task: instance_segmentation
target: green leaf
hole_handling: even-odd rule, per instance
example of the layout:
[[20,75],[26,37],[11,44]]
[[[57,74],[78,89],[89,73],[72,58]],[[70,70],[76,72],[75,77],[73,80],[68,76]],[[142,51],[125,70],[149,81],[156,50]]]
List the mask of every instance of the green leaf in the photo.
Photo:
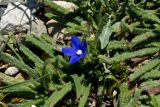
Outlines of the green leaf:
[[[4,44],[0,43],[1,47],[0,45],[0,53],[3,52],[7,44],[13,35],[11,35],[5,40],[5,39],[1,34],[0,36],[0,40],[4,40],[5,42]],[[1,36],[2,36],[2,37],[1,38]]]
[[84,76],[83,75],[80,77],[76,74],[72,75],[72,76],[75,86],[76,90],[76,94],[77,98],[81,98],[80,97],[82,94],[84,90],[84,87],[81,83],[82,80]]
[[158,78],[156,79],[160,78],[160,71],[155,69],[156,70],[152,70],[146,73],[139,78],[139,80],[146,80],[150,79],[154,79]]
[[145,90],[156,87],[160,87],[160,80],[150,80],[146,81],[140,84],[140,87],[138,87],[142,90]]
[[154,107],[160,107],[160,102],[159,104],[160,100],[160,95],[158,94],[159,95],[155,95],[151,96],[151,103],[153,106]]
[[25,37],[27,40],[31,42],[36,46],[42,50],[46,53],[51,57],[55,56],[54,55],[54,47],[50,44],[45,41],[43,41],[39,38],[33,35],[29,35]]
[[108,44],[107,49],[109,50],[118,49],[122,49],[126,50],[129,46],[128,47],[127,41],[123,40],[119,41],[112,40],[114,41],[110,41]]
[[26,100],[22,102],[18,103],[10,103],[7,105],[14,107],[31,107],[32,105],[36,105],[44,101],[43,100],[41,97],[40,99]]
[[13,44],[8,43],[7,46],[8,44],[8,46],[16,56],[19,60],[23,62],[23,60],[19,54],[16,50],[16,48],[14,48]]
[[11,84],[17,83],[18,82],[22,82],[24,80],[18,80],[13,77],[11,77],[5,74],[0,72],[0,82],[1,82],[8,85]]
[[[44,62],[36,55],[32,52],[29,48],[22,44],[19,44],[19,48],[22,53],[27,57],[29,58],[27,59],[29,59],[35,63],[35,65],[37,65],[42,66]],[[40,74],[38,75],[42,75],[41,71],[39,70],[36,71]]]
[[139,8],[136,4],[135,6],[134,0],[129,0],[129,4],[128,2],[130,10],[135,13],[136,16],[144,20],[147,20],[158,23],[159,24],[160,24],[160,20],[158,16],[153,13],[148,11],[149,10],[145,10],[141,8]]
[[23,62],[22,62],[16,58],[7,54],[2,52],[1,54],[0,52],[0,60],[5,62],[6,63],[10,63],[10,64],[15,66],[30,76],[34,78],[38,78],[39,76],[37,71],[33,69],[29,66]]
[[101,44],[101,49],[104,49],[107,45],[109,41],[109,39],[112,33],[111,23],[110,19],[107,24],[103,27],[101,34],[100,33],[99,37]]
[[[42,75],[46,75],[47,73],[48,76],[44,77],[46,78],[42,78],[42,84],[47,90],[48,88],[48,86],[51,80],[52,76],[51,74],[58,74],[57,70],[58,68],[58,64],[56,63],[58,59],[57,60],[52,58],[47,58],[49,59],[46,59],[43,65],[42,71]],[[52,63],[54,65],[54,69],[52,65]],[[50,75],[48,75],[49,73]]]
[[40,83],[34,80],[25,80],[27,81],[18,82],[14,84],[11,84],[6,86],[0,87],[0,92],[9,93],[20,95],[24,97],[25,96],[32,97],[36,97],[33,95],[35,95],[39,92],[36,91],[34,91],[40,87]]
[[59,5],[58,5],[51,0],[44,0],[44,3],[50,7],[51,7],[53,13],[54,13],[58,15],[62,15],[62,16],[67,14],[71,12],[70,11]]
[[35,96],[38,92],[27,86],[21,85],[12,85],[12,86],[4,88],[5,89],[0,89],[0,92],[4,93],[8,93],[13,94],[17,96],[26,97],[33,97],[31,98],[35,97]]
[[105,62],[107,63],[120,62],[127,60],[131,59],[129,58],[139,57],[147,55],[151,55],[155,53],[160,51],[160,48],[152,47],[148,48],[143,48],[139,50],[133,51],[127,51],[121,54],[118,54],[111,58],[109,58],[104,55],[99,55],[98,58],[99,58]]
[[157,97],[153,95],[151,98],[151,102],[153,106],[154,107],[159,107],[160,106],[156,98]]
[[78,107],[85,107],[85,105],[87,101],[89,94],[91,86],[91,84],[89,84],[88,87],[85,88],[82,98],[80,100]]
[[90,21],[91,20],[92,25],[97,31],[98,27],[95,20],[94,20],[92,16],[89,15],[88,17]]
[[100,35],[99,34],[99,39],[101,43],[101,49],[104,49],[107,45],[109,41],[111,34],[120,28],[120,22],[116,22],[115,24],[111,25],[111,20],[109,19],[108,23],[104,26]]
[[153,31],[149,31],[151,32],[146,32],[136,36],[136,37],[132,39],[131,44],[132,48],[133,47],[142,42],[149,40],[150,38],[154,38],[158,36],[159,36],[159,32]]
[[114,82],[118,82],[118,81],[114,75],[109,75],[111,74],[107,75],[105,79],[110,79],[116,81]]
[[128,90],[128,86],[127,83],[123,83],[122,85],[121,83],[120,89],[119,102],[119,107],[126,107],[131,106],[129,107],[134,107],[134,105],[128,105],[128,102],[129,104],[131,97],[132,99],[132,95],[130,90]]
[[158,65],[159,63],[160,65],[160,59],[159,58],[155,58],[157,59],[154,59],[150,61],[144,65],[138,68],[133,72],[135,73],[132,73],[129,77],[131,81],[135,81],[137,79],[141,76],[143,75],[148,71],[152,69]]
[[160,48],[160,42],[158,41],[156,42],[152,42],[146,46],[154,46]]
[[72,86],[71,82],[67,83],[66,83],[62,89],[58,91],[53,92],[52,94],[45,103],[43,107],[51,107],[55,106],[55,104],[59,101],[70,91],[71,91],[72,87]]

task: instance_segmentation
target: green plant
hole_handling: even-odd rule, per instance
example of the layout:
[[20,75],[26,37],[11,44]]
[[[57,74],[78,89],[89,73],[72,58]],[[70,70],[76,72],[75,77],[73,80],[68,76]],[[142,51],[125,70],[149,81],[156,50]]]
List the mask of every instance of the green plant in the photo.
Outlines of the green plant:
[[[66,44],[61,45],[55,44],[56,42],[51,39],[48,35],[43,35],[40,37],[29,35],[25,36],[23,41],[19,42],[13,37],[6,42],[7,47],[10,51],[9,55],[4,47],[0,53],[0,60],[6,63],[9,63],[17,67],[23,72],[28,75],[29,79],[23,82],[2,74],[2,81],[5,85],[0,88],[0,92],[5,95],[8,95],[12,97],[22,97],[26,99],[22,102],[18,103],[11,102],[7,105],[16,106],[30,106],[34,104],[38,106],[52,107],[53,106],[77,106],[82,107],[91,103],[96,103],[96,106],[103,107],[103,106],[126,107],[134,107],[139,106],[150,107],[148,106],[158,107],[159,95],[160,77],[159,73],[160,69],[160,40],[159,35],[160,31],[159,27],[160,21],[160,12],[158,8],[160,4],[158,0],[153,1],[135,0],[114,0],[110,1],[106,0],[94,0],[96,1],[88,0],[68,0],[74,3],[79,7],[79,11],[75,12],[70,12],[64,8],[57,5],[49,0],[44,0],[45,4],[50,6],[52,11],[45,14],[48,18],[56,20],[65,26],[65,33],[68,33],[76,35],[81,35],[81,39],[86,41],[88,44],[88,54],[84,59],[73,65],[68,63],[69,59],[56,51],[60,47],[65,47]],[[2,40],[7,41],[6,39],[2,38]],[[5,102],[5,98],[1,101]]]

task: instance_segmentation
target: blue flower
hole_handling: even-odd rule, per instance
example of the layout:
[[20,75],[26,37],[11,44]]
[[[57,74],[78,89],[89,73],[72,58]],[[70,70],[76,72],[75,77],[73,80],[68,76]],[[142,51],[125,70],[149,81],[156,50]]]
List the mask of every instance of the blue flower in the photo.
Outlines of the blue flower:
[[75,63],[86,56],[87,54],[87,43],[85,42],[81,42],[79,38],[75,36],[74,35],[71,39],[71,46],[73,47],[67,48],[62,48],[62,52],[66,55],[71,57],[69,63],[74,64]]

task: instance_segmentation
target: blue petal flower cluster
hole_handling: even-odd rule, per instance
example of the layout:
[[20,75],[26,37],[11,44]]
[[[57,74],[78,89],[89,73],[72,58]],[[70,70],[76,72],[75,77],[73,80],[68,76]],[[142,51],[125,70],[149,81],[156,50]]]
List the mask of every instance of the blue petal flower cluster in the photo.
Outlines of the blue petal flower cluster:
[[81,59],[85,57],[87,54],[87,43],[83,41],[82,43],[79,38],[75,36],[72,36],[71,41],[71,46],[73,47],[67,48],[62,48],[62,52],[66,55],[71,57],[69,63],[73,64],[77,62]]

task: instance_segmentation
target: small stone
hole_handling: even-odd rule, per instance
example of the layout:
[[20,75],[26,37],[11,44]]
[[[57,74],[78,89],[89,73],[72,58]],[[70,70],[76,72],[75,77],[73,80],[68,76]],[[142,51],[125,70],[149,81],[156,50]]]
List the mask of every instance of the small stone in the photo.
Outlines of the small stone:
[[112,94],[113,98],[114,97],[116,96],[118,92],[115,90],[114,90]]
[[22,81],[26,80],[25,79],[22,74],[23,73],[18,73],[15,77],[15,79]]
[[38,107],[35,105],[31,105],[31,107]]
[[63,42],[64,34],[65,34],[64,31],[64,26],[63,26],[56,21],[52,19],[53,20],[49,20],[46,24],[47,30],[49,35],[55,39],[53,40],[57,40],[59,42]]
[[0,70],[8,67],[8,64],[4,64],[6,65],[1,65],[0,68]]
[[55,3],[58,5],[59,5],[65,8],[66,9],[67,9],[71,12],[77,11],[78,10],[78,6],[71,2],[63,1],[52,1]]
[[19,71],[19,69],[15,67],[8,67],[4,73],[8,75],[12,76],[18,73]]

